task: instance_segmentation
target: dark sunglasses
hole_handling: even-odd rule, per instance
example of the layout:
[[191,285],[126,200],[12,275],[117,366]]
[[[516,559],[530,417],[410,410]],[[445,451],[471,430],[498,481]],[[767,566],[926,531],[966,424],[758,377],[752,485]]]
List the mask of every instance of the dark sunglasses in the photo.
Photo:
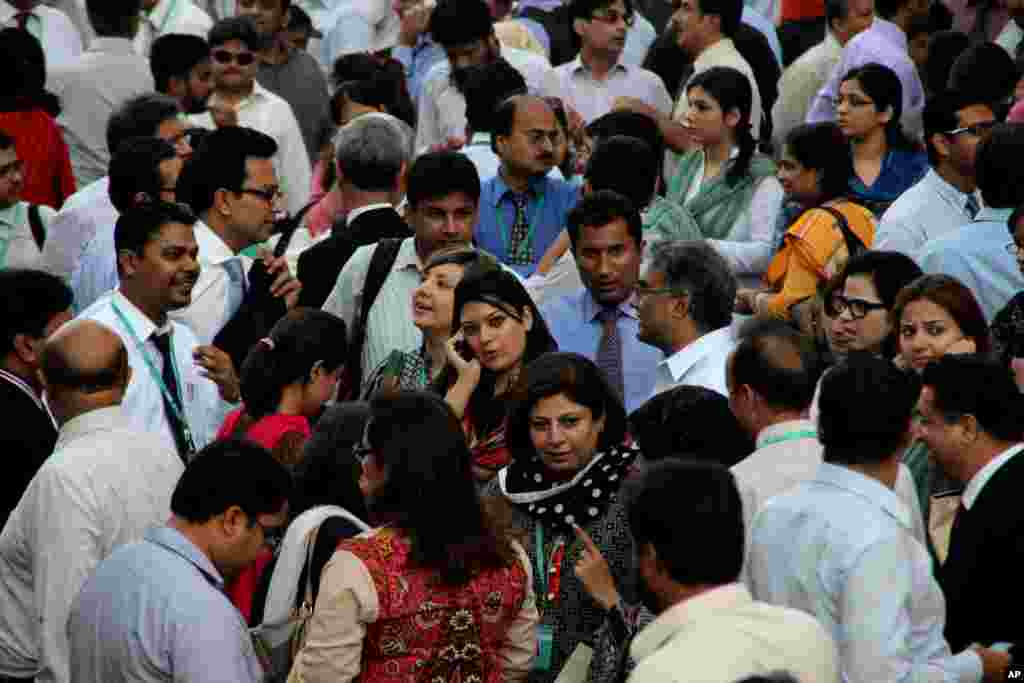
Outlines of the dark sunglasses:
[[243,67],[253,64],[256,58],[254,54],[250,52],[237,53],[233,53],[227,50],[214,50],[212,54],[213,59],[221,64],[227,64],[234,62]]

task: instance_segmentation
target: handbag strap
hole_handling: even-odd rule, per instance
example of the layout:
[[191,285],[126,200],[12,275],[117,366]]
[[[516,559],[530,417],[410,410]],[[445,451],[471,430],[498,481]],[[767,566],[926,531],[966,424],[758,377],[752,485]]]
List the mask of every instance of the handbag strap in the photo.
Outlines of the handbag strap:
[[868,250],[863,241],[852,231],[846,218],[841,212],[832,207],[823,205],[817,208],[819,208],[828,212],[835,218],[837,226],[840,230],[843,236],[847,249],[850,258]]
[[303,606],[307,608],[311,613],[313,609],[313,592],[312,579],[313,559],[314,551],[319,532],[324,523],[322,522],[313,529],[307,542],[307,547],[305,567],[306,577],[303,599]]

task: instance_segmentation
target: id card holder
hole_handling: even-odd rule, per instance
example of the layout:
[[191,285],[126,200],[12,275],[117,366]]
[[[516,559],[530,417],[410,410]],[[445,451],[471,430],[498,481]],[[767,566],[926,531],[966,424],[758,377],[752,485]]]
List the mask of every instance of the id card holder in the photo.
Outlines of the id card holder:
[[553,631],[550,625],[542,624],[537,625],[537,639],[536,650],[532,668],[535,671],[549,671],[552,665],[553,653]]

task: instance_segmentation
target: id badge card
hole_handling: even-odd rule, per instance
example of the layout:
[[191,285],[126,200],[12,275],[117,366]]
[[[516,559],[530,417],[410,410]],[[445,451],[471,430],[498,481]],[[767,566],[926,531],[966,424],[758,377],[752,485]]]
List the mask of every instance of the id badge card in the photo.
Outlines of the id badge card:
[[532,669],[535,671],[549,671],[552,665],[553,653],[553,631],[550,625],[542,624],[537,625],[537,639],[536,650]]

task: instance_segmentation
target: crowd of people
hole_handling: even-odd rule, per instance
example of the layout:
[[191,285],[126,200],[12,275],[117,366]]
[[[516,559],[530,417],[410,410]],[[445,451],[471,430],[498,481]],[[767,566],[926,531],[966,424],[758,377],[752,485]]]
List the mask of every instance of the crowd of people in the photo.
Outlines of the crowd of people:
[[0,0],[0,372],[0,401],[10,419],[0,444],[10,468],[0,484],[0,681],[420,682],[989,683],[1024,676],[1016,560],[1024,558],[1024,516],[1013,509],[1024,448],[1024,126],[1024,7],[1019,0],[108,0]]

